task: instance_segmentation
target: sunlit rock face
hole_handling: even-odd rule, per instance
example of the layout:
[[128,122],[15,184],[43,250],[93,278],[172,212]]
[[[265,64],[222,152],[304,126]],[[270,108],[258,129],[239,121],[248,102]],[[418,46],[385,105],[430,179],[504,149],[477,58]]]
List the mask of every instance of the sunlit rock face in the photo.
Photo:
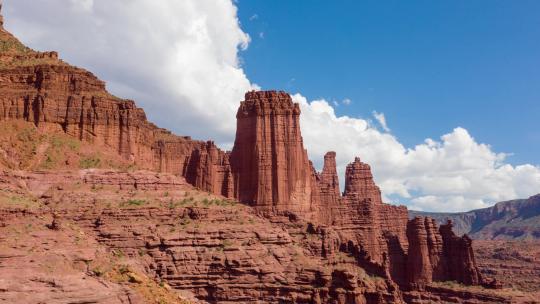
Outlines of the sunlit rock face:
[[[268,91],[248,92],[238,108],[236,138],[232,152],[221,151],[212,141],[197,141],[185,136],[178,136],[149,122],[143,109],[137,107],[134,101],[117,98],[106,92],[105,83],[91,73],[63,62],[55,52],[36,52],[26,47],[2,28],[0,34],[4,48],[0,56],[0,123],[19,122],[31,125],[42,132],[57,132],[91,146],[96,151],[110,151],[139,170],[131,173],[111,171],[49,172],[22,172],[0,171],[1,188],[37,196],[47,205],[55,206],[55,230],[61,230],[61,221],[76,223],[104,249],[122,249],[133,259],[140,255],[146,275],[169,282],[174,289],[191,291],[197,298],[211,302],[224,301],[286,303],[403,303],[402,292],[422,291],[433,282],[454,280],[469,285],[481,284],[469,237],[455,237],[449,225],[437,226],[432,219],[418,218],[408,221],[406,207],[383,204],[380,190],[374,181],[370,166],[357,158],[347,166],[344,189],[341,195],[336,168],[336,153],[325,154],[323,171],[317,172],[308,158],[300,130],[300,109],[286,92]],[[140,191],[149,197],[167,193],[167,198],[155,199],[163,204],[141,208],[112,205]],[[0,219],[4,222],[28,218],[45,218],[51,211],[45,208],[34,212],[0,209]],[[194,192],[202,198],[220,197],[218,208],[198,205],[177,207],[175,203],[189,198]],[[227,209],[220,204],[226,198],[244,203],[236,209]],[[181,231],[176,231],[179,221],[196,223]],[[112,204],[99,203],[105,197]]]

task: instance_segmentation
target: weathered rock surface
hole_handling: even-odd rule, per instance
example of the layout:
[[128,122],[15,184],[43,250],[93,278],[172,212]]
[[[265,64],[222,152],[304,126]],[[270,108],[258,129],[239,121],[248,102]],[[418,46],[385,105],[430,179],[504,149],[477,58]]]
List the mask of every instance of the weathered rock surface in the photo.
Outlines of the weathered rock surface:
[[[349,304],[378,303],[403,303],[404,299],[415,301],[426,292],[437,298],[433,283],[451,280],[472,285],[484,283],[477,269],[469,237],[456,237],[449,226],[439,227],[430,219],[407,220],[407,207],[384,204],[369,167],[358,158],[347,167],[344,194],[340,194],[334,152],[326,154],[322,172],[316,172],[308,158],[302,139],[299,121],[300,109],[286,92],[248,92],[239,106],[237,135],[232,153],[221,151],[212,141],[202,142],[175,135],[148,122],[144,113],[133,101],[120,99],[109,94],[104,83],[89,72],[66,64],[54,52],[40,53],[27,48],[1,27],[0,37],[4,47],[0,56],[0,122],[4,125],[19,123],[32,124],[43,134],[58,133],[78,141],[66,144],[76,150],[77,143],[88,143],[97,151],[113,152],[129,164],[125,170],[75,170],[69,159],[65,160],[65,172],[61,165],[45,171],[24,171],[23,160],[13,156],[13,149],[0,149],[0,163],[11,169],[0,171],[0,221],[5,228],[17,221],[29,221],[47,216],[46,224],[39,224],[50,233],[68,233],[71,226],[76,226],[113,256],[124,256],[136,262],[143,274],[179,292],[188,292],[198,299],[210,302],[277,303],[326,303]],[[56,147],[55,153],[63,153],[66,138],[53,138],[51,142],[27,147],[30,154],[42,155],[49,161],[48,146]],[[145,281],[136,273],[119,269],[120,275],[134,285]],[[6,138],[20,142],[29,142],[33,137],[25,135]],[[96,159],[82,159],[82,167],[96,167]],[[125,301],[121,285],[111,293],[121,301]],[[103,302],[78,294],[77,301]],[[474,296],[467,295],[464,300],[474,304]],[[455,295],[455,303],[462,301],[459,295]]]
[[434,219],[428,218],[417,217],[409,221],[407,231],[409,242],[408,260],[407,269],[408,280],[412,289],[421,290],[430,284],[434,281],[454,281],[468,285],[480,285],[483,281],[476,264],[470,238],[465,235],[461,237],[457,237],[452,231],[452,223],[448,222],[446,225],[442,225],[438,230]]
[[479,268],[483,276],[489,276],[495,278],[505,288],[513,288],[522,291],[535,293],[540,300],[540,245],[538,242],[516,241],[483,241],[475,241],[473,245]]
[[270,213],[288,212],[307,213],[313,210],[311,195],[312,169],[302,140],[299,121],[300,111],[299,105],[293,103],[291,97],[283,92],[267,91],[269,92],[247,92],[244,100],[240,105],[237,115],[237,131],[234,147],[231,153],[231,162],[235,187],[235,197],[263,212]]
[[0,34],[4,48],[0,56],[0,120],[22,120],[32,122],[41,129],[60,130],[73,137],[94,144],[97,149],[112,149],[139,168],[182,175],[191,183],[202,189],[227,196],[232,195],[232,183],[227,155],[211,142],[194,141],[187,137],[177,136],[148,122],[144,111],[136,106],[133,101],[116,98],[106,91],[104,82],[98,79],[90,72],[69,65],[59,59],[56,52],[37,52],[27,48],[2,28]]
[[49,233],[56,232],[47,228],[52,221],[61,219],[63,228],[57,233],[67,233],[71,229],[81,229],[86,237],[92,238],[111,255],[137,260],[142,273],[179,291],[186,292],[208,302],[280,303],[402,303],[400,291],[392,280],[371,276],[356,265],[354,256],[336,250],[322,254],[321,247],[336,248],[336,244],[327,245],[328,237],[334,232],[329,228],[310,230],[309,223],[284,217],[269,220],[260,216],[250,207],[200,192],[173,176],[141,171],[131,173],[115,172],[108,170],[83,170],[77,173],[29,173],[4,171],[0,176],[0,184],[9,194],[6,200],[15,195],[39,195],[32,208],[21,208],[22,201],[17,206],[0,200],[0,221],[4,227],[11,227],[14,222],[32,222],[36,218],[44,218],[38,228]]

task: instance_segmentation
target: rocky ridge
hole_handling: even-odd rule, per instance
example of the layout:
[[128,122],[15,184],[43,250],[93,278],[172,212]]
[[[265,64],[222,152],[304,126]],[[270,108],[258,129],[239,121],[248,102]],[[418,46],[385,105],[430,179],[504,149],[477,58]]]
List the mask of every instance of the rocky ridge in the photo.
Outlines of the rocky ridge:
[[[79,170],[29,172],[5,159],[11,166],[0,175],[5,203],[0,210],[0,218],[5,228],[17,220],[49,217],[54,231],[65,221],[85,231],[103,247],[136,260],[145,274],[180,291],[188,291],[198,299],[210,302],[373,303],[421,303],[427,294],[431,300],[439,298],[437,289],[431,288],[434,282],[454,281],[468,285],[481,285],[485,282],[477,268],[469,237],[454,235],[450,224],[438,226],[429,218],[417,218],[407,221],[407,208],[384,204],[369,167],[358,158],[347,167],[344,193],[340,194],[334,152],[327,152],[322,173],[314,169],[303,146],[299,120],[300,110],[287,93],[274,91],[248,92],[238,108],[236,141],[231,152],[222,151],[211,141],[198,141],[175,135],[148,122],[144,113],[133,101],[120,99],[109,94],[104,83],[89,72],[63,63],[55,52],[36,52],[25,47],[2,27],[0,31],[2,46],[0,73],[0,122],[5,123],[28,123],[42,133],[58,132],[104,151],[112,151],[141,172]],[[473,293],[465,299],[471,303],[476,298]],[[490,301],[497,302],[501,299],[493,296]],[[246,205],[235,205],[234,200]],[[198,198],[189,196],[192,191]]]
[[441,213],[409,211],[409,217],[420,216],[428,216],[434,218],[439,223],[443,223],[450,219],[454,222],[456,234],[461,235],[466,233],[474,239],[487,240],[521,240],[536,241],[540,240],[540,194],[529,197],[528,199],[522,199],[500,202],[491,207],[459,213]]

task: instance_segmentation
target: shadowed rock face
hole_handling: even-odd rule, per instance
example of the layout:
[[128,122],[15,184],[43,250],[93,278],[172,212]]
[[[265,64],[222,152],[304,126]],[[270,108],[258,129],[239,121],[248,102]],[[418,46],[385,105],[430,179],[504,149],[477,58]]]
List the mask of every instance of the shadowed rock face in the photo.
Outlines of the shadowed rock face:
[[407,275],[410,288],[415,289],[423,289],[434,281],[456,281],[468,285],[477,285],[482,283],[482,279],[476,266],[476,262],[472,251],[471,240],[467,236],[457,237],[452,231],[452,226],[451,222],[441,226],[438,232],[435,220],[428,218],[417,217],[408,222],[407,233],[409,244],[409,251],[407,263]]
[[[203,208],[120,210],[94,210],[86,195],[64,196],[57,203],[61,206],[69,199],[78,204],[89,203],[80,211],[63,211],[62,216],[81,225],[94,234],[101,244],[110,248],[124,248],[134,257],[141,248],[150,252],[146,262],[147,272],[158,278],[167,279],[174,288],[193,291],[198,298],[213,302],[220,301],[316,303],[402,303],[401,290],[424,290],[431,282],[455,280],[467,284],[480,284],[482,280],[477,270],[469,237],[455,237],[448,225],[438,228],[433,219],[416,218],[408,222],[406,207],[384,204],[369,165],[357,158],[347,166],[344,193],[340,194],[334,151],[326,153],[322,172],[315,171],[303,145],[299,121],[300,109],[284,91],[247,92],[238,110],[236,139],[232,152],[223,152],[211,141],[205,142],[175,135],[147,121],[145,113],[133,101],[116,98],[105,91],[105,84],[89,72],[69,65],[58,59],[58,54],[36,52],[25,47],[2,28],[0,37],[9,46],[0,56],[0,122],[19,121],[30,122],[43,131],[53,130],[95,145],[95,149],[112,150],[139,168],[162,173],[157,175],[146,172],[131,173],[85,171],[82,175],[85,184],[118,187],[119,191],[170,191],[190,185],[214,195],[236,199],[250,206],[238,213],[220,210],[209,212]],[[13,176],[6,172],[11,185],[37,178],[41,187],[76,178],[66,173],[40,179],[32,175]],[[167,232],[175,223],[175,219],[197,221],[205,227],[179,234]],[[258,224],[253,226],[231,226],[230,222],[238,217],[254,220]],[[225,251],[223,242],[230,239],[234,240],[234,247]],[[381,278],[366,283],[362,274]],[[226,252],[218,255],[207,251],[209,247]]]

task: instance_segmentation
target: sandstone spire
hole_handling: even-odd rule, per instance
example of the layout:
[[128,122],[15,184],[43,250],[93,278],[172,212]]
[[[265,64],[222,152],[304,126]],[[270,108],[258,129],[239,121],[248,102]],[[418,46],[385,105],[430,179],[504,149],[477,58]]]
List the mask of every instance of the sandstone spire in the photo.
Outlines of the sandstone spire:
[[337,173],[336,164],[336,152],[330,151],[325,154],[324,159],[324,164],[323,169],[320,175],[320,180],[321,186],[327,189],[329,194],[335,197],[339,197],[340,193],[339,186],[339,181]]
[[[319,175],[319,180],[318,187],[319,185],[320,198],[321,204],[331,209],[337,207],[341,199],[341,195],[339,185],[339,179],[337,174],[336,163],[336,152],[330,151],[325,154],[324,159],[324,164],[322,172]],[[330,211],[326,212],[330,214]]]
[[231,164],[235,185],[235,197],[241,201],[255,206],[260,211],[268,212],[283,211],[302,212],[310,209],[311,193],[311,168],[301,135],[299,119],[300,111],[299,105],[292,102],[290,95],[284,92],[268,91],[248,92],[240,106],[237,115],[237,131],[234,147],[231,153]]

